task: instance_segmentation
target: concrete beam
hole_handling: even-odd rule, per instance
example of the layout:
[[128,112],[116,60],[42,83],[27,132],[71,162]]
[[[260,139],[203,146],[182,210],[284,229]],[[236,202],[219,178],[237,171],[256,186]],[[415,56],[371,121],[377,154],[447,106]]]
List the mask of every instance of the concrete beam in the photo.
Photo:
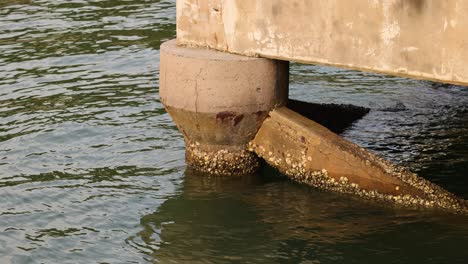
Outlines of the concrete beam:
[[468,0],[332,0],[322,1],[300,0],[177,0],[177,34],[178,44],[207,47],[232,53],[308,63],[329,65],[379,73],[465,85],[468,85],[468,15]]

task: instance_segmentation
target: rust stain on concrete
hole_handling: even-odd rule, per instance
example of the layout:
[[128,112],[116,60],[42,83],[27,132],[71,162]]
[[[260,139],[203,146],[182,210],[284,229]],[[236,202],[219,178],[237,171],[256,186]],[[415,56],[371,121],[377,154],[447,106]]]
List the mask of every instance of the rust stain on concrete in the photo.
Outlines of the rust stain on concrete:
[[241,114],[229,111],[223,111],[225,112],[221,112],[216,115],[216,119],[220,121],[222,123],[229,123],[233,125],[231,126],[236,126],[243,120],[244,116],[244,114]]

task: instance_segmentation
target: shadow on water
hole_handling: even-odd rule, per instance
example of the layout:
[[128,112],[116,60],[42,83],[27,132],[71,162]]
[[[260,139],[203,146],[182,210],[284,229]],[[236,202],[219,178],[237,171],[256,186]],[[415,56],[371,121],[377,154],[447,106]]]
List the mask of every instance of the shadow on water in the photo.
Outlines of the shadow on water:
[[[348,196],[322,192],[292,183],[277,175],[271,168],[266,168],[261,174],[239,179],[224,178],[201,175],[191,170],[186,170],[184,182],[180,194],[165,201],[156,211],[141,218],[142,230],[128,239],[128,243],[134,247],[143,249],[158,263],[167,263],[177,258],[177,263],[342,263],[362,263],[363,258],[368,263],[441,263],[447,258],[439,254],[440,250],[451,257],[451,263],[464,263],[468,257],[465,246],[468,240],[467,217],[450,216],[432,211],[413,210],[380,206],[372,201],[362,201]],[[426,251],[428,247],[437,248],[437,252]],[[457,234],[457,244],[453,239],[452,234]]]
[[288,108],[320,124],[337,134],[341,134],[355,122],[369,113],[370,109],[365,107],[356,106],[347,104],[324,104],[305,102],[297,100],[289,99],[287,105]]

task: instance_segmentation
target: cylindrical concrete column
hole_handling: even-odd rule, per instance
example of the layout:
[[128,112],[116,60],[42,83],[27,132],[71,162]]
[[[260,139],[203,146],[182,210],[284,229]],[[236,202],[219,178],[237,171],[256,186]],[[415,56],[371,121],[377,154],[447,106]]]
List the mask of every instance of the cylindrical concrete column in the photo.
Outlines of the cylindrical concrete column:
[[258,129],[267,115],[272,109],[286,104],[288,95],[288,78],[289,66],[288,62],[267,59],[242,56],[206,49],[177,46],[174,39],[161,45],[160,64],[160,99],[184,136],[186,144],[186,157],[188,165],[200,171],[220,175],[242,175],[255,172],[258,167],[258,158],[246,149],[248,142],[253,139]]

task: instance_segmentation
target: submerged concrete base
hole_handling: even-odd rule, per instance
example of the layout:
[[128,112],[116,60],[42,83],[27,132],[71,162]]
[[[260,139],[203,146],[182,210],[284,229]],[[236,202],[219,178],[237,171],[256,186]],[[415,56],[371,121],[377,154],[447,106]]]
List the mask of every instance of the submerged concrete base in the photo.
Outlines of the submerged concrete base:
[[190,164],[193,169],[211,174],[220,175],[249,175],[255,173],[259,168],[259,159],[255,153],[248,151],[246,145],[237,146],[211,145],[199,145],[190,142],[186,147],[186,159],[188,164]]
[[271,166],[275,167],[295,181],[328,190],[359,195],[365,197],[388,201],[407,206],[414,206],[435,207],[452,210],[457,212],[468,213],[468,204],[440,187],[420,177],[404,168],[393,164],[340,137],[321,125],[284,107],[272,111],[259,130],[255,138],[250,144],[250,149],[266,160]]
[[286,104],[288,95],[288,81],[289,63],[281,61],[259,58],[254,58],[230,54],[207,49],[200,49],[177,46],[175,40],[164,43],[161,47],[160,98],[165,107],[184,136],[186,144],[186,156],[188,165],[200,171],[212,174],[227,175],[243,175],[255,172],[259,166],[259,160],[257,156],[247,150],[248,142],[253,139],[258,129],[270,111],[277,107]]

